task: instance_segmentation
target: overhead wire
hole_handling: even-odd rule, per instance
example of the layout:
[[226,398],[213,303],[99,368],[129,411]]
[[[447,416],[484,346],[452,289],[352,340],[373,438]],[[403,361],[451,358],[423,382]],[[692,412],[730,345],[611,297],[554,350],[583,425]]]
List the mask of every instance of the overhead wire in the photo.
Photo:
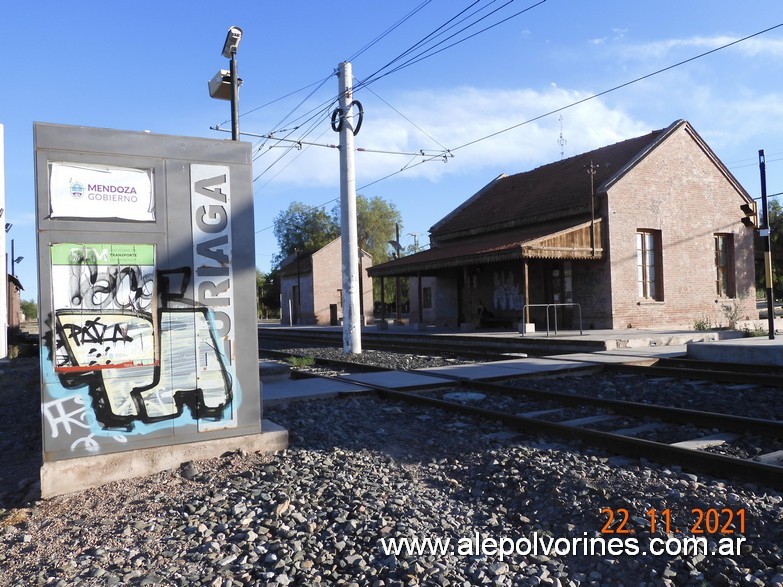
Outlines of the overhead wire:
[[449,150],[441,142],[436,139],[430,134],[424,130],[418,125],[383,98],[380,96],[368,86],[365,86],[366,89],[371,92],[374,96],[380,100],[400,116],[422,133],[436,143],[445,150]]
[[[516,0],[509,0],[499,7],[484,15],[438,43],[433,47],[426,49],[408,61],[402,64],[390,72],[372,79],[376,74],[424,44],[428,39],[435,38],[454,27],[464,22],[469,18],[477,14],[486,8],[482,8],[471,13],[460,20],[457,20],[480,1],[476,0],[475,1],[413,45],[385,65],[365,80],[360,82],[353,88],[354,94],[358,91],[381,78],[394,72],[430,57],[466,40],[493,28],[506,21],[532,9],[537,6],[542,4],[547,0],[541,0],[537,3],[526,8],[465,38],[464,38],[433,53],[427,54],[433,48],[454,37],[480,22],[484,20]],[[288,153],[290,153],[290,148],[253,180],[255,181]],[[330,108],[336,98],[328,102]],[[397,112],[412,124],[412,122],[392,107]],[[254,160],[261,156],[257,151]],[[310,111],[310,113],[320,109],[320,106]],[[436,140],[437,143],[447,151],[445,147]],[[491,0],[490,5],[497,1],[498,0]],[[414,124],[420,131],[424,132],[421,128]],[[261,142],[260,146],[266,145],[266,142]],[[412,16],[412,14],[403,19],[403,21]],[[449,25],[455,21],[458,21],[450,26]],[[426,133],[431,139],[435,139]],[[284,138],[290,138],[290,134]],[[424,6],[420,5],[419,9]]]
[[[318,81],[314,82],[260,106],[251,109],[240,115],[240,117],[251,113],[289,97],[316,85],[318,86],[302,100],[287,114],[280,121],[275,127],[279,126],[299,108],[333,76],[335,72],[331,72],[328,76]],[[425,0],[382,33],[351,56],[350,61],[361,55],[404,23],[425,7],[432,0]],[[303,115],[300,118],[319,111],[323,108],[323,104],[321,104]],[[327,108],[336,101],[335,97],[324,103],[328,104]],[[271,131],[267,134],[273,134],[281,131]],[[263,147],[266,143],[260,141],[260,147]],[[225,124],[229,121],[225,121],[221,124]],[[258,149],[258,144],[254,147]]]
[[[450,149],[451,153],[523,126],[605,95],[683,65],[721,50],[769,32],[783,26],[783,22],[760,31],[732,41],[684,60],[600,92],[516,124]],[[356,189],[363,189],[392,177],[435,158],[432,158],[398,170],[362,186]]]
[[[382,71],[389,67],[426,42],[430,38],[437,34],[442,29],[461,15],[480,2],[480,0],[474,0],[474,2],[447,21],[426,35],[407,49],[366,78],[368,81],[372,79]],[[490,3],[491,4],[498,0],[491,0]]]
[[348,58],[347,61],[353,61],[396,29],[403,24],[430,3],[432,0],[425,0],[401,19],[391,26],[369,43]]
[[783,22],[753,34],[740,38],[676,63],[639,77],[615,86],[559,108],[550,111],[519,123],[489,134],[477,139],[468,142],[452,149],[452,151],[456,151],[536,121],[571,108],[597,98],[673,69],[750,39],[781,27]]
[[544,3],[547,0],[542,0],[501,20],[478,31],[460,39],[451,44],[436,51],[433,50],[439,46],[494,14],[511,3],[516,0],[511,0],[486,15],[464,27],[460,30],[421,52],[393,69],[375,77],[366,83],[373,83],[385,77],[419,62],[434,56],[444,51],[483,33]]

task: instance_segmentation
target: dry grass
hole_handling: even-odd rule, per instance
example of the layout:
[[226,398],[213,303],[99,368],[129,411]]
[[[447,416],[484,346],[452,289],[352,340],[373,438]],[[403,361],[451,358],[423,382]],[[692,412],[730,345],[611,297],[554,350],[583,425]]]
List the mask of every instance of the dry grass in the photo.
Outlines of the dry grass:
[[30,513],[29,509],[12,508],[8,510],[0,510],[0,528],[3,528],[20,524],[28,520]]

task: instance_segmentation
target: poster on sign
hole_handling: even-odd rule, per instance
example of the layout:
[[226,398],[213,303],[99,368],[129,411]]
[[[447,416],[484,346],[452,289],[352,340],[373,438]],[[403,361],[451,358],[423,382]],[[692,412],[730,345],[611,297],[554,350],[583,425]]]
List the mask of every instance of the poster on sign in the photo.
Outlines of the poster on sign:
[[50,218],[114,219],[155,222],[155,213],[152,170],[68,163],[64,162],[50,162]]

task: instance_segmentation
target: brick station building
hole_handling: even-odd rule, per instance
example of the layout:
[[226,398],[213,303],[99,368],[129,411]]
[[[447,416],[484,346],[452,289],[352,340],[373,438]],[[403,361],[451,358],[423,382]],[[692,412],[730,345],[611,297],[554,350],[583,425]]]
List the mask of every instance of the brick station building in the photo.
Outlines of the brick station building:
[[579,312],[584,328],[692,327],[698,321],[727,326],[729,309],[740,319],[757,318],[754,283],[753,230],[740,206],[754,203],[751,197],[688,122],[680,119],[666,128],[517,174],[499,176],[430,228],[431,249],[370,268],[371,277],[404,276],[411,279],[411,322],[451,326],[493,326],[514,328],[522,319],[542,330],[557,317],[559,327],[579,328]]
[[[304,252],[290,255],[281,262],[280,269],[281,291],[281,324],[320,325],[338,325],[343,316],[342,275],[342,246],[341,236],[316,251]],[[360,311],[363,323],[370,324],[373,320],[372,280],[367,274],[368,268],[372,267],[372,258],[367,252],[359,250],[359,269]]]

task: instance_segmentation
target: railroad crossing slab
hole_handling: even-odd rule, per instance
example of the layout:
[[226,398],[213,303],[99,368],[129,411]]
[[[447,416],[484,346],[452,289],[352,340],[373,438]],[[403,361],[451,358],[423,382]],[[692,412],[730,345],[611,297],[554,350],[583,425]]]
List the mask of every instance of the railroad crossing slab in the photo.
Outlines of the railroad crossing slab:
[[590,353],[577,353],[547,356],[546,358],[570,361],[579,361],[595,363],[628,364],[633,365],[650,365],[655,363],[658,358],[666,358],[683,356],[687,353],[685,345],[679,345],[675,347],[655,347],[602,351]]
[[294,379],[278,380],[263,384],[262,396],[264,405],[272,405],[278,403],[283,403],[294,400],[313,399],[336,397],[341,394],[349,393],[368,392],[367,388],[349,383],[320,378],[305,378],[301,379]]
[[458,365],[425,369],[419,371],[459,377],[472,380],[478,380],[511,377],[517,375],[542,374],[554,372],[578,370],[593,366],[591,363],[568,360],[545,358],[523,358],[510,360],[484,363]]
[[357,383],[364,383],[396,389],[400,389],[416,387],[448,384],[448,381],[441,378],[433,377],[418,373],[399,371],[389,371],[387,372],[361,373],[345,375],[344,378]]

